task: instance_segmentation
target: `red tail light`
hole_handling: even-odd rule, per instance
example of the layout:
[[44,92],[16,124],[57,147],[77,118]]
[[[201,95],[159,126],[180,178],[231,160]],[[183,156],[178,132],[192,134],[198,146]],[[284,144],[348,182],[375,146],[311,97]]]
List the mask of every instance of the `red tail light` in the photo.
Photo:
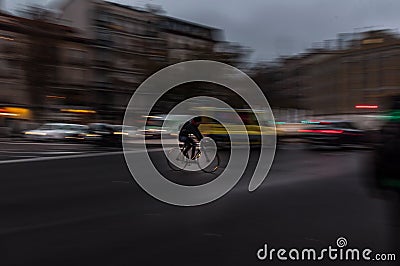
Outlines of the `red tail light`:
[[316,131],[312,130],[305,130],[301,129],[297,131],[300,133],[312,133]]
[[377,105],[356,105],[355,108],[358,109],[377,109],[380,107]]
[[320,130],[321,133],[332,134],[342,134],[343,132],[343,130]]

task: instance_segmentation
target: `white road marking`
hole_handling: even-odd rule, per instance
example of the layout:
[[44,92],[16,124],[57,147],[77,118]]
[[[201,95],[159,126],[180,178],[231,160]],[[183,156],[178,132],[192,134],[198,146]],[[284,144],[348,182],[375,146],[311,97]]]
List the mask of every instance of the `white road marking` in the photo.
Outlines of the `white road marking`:
[[[71,155],[59,156],[47,157],[43,157],[24,159],[20,159],[10,160],[0,161],[0,165],[6,164],[19,163],[35,162],[46,161],[58,160],[71,159],[87,158],[96,157],[100,157],[117,155],[121,155],[125,152],[121,151],[120,151],[115,152],[93,153],[85,154]],[[147,150],[141,150],[129,151],[125,153],[132,154],[144,152],[159,152],[164,150],[162,149],[151,149]]]
[[0,155],[5,154],[30,154],[47,155],[53,155],[70,154],[81,154],[87,152],[85,151],[31,151],[33,152],[25,151],[0,151]]
[[90,146],[90,144],[82,143],[60,143],[42,142],[11,142],[13,141],[7,142],[1,142],[0,140],[0,144],[11,145],[38,145],[55,146],[81,146],[83,145]]
[[81,152],[67,151],[55,151],[53,152],[35,152],[35,154],[46,155],[54,155],[71,154],[81,154],[86,152],[80,151]]
[[15,158],[38,158],[41,156],[27,155],[6,155],[4,156]]

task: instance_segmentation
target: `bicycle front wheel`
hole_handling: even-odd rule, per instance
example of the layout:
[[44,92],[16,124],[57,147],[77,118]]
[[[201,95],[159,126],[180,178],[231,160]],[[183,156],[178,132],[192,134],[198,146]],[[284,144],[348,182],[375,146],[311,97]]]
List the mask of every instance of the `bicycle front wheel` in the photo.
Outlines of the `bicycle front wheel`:
[[220,165],[220,159],[218,153],[216,153],[214,157],[209,159],[204,156],[204,154],[201,154],[199,159],[203,159],[209,160],[205,163],[201,163],[198,161],[199,166],[203,172],[208,173],[213,173],[217,171],[219,169]]
[[188,163],[188,159],[184,156],[180,148],[172,148],[167,154],[167,162],[170,168],[174,171],[180,171],[184,170]]

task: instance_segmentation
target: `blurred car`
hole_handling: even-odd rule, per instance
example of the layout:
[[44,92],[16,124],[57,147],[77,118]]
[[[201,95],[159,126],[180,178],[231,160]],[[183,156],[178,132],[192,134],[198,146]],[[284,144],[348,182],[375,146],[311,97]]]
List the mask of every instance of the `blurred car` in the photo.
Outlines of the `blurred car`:
[[277,142],[278,144],[282,143],[286,141],[290,141],[292,139],[298,139],[303,134],[299,131],[305,129],[306,129],[311,125],[304,123],[296,123],[280,122],[276,122],[276,128]]
[[147,138],[157,138],[157,139],[161,138],[161,135],[163,131],[162,127],[164,122],[165,118],[164,116],[155,116],[157,117],[152,117],[147,119],[145,128],[139,131]]
[[[261,136],[267,137],[267,142],[265,145],[273,144],[273,141],[276,131],[272,121],[268,121],[268,112],[264,110],[238,109],[232,110],[221,108],[212,108],[206,107],[204,108],[199,108],[199,113],[203,116],[201,125],[199,127],[202,134],[211,138],[215,141],[218,147],[223,148],[228,148],[231,144],[231,136],[249,137],[248,138],[250,146],[259,146],[261,143]],[[235,142],[236,145],[241,145],[246,144],[245,142]],[[215,119],[226,122],[224,126],[219,122]],[[256,113],[261,120],[257,120]],[[227,129],[227,128],[229,128],[229,133]],[[210,118],[215,117],[216,119]]]
[[162,134],[166,137],[173,137],[178,135],[181,126],[192,117],[188,115],[181,115],[169,114],[170,115],[163,114],[160,115],[147,117],[146,124],[145,128],[138,131],[140,134],[148,139],[150,138],[155,139],[160,139]]
[[364,131],[355,127],[352,122],[346,121],[321,121],[314,125],[304,129],[299,129],[298,132],[301,133],[301,136],[304,141],[309,144],[311,148],[322,147],[333,147],[340,148],[360,146],[365,144],[365,139],[366,135]]
[[85,139],[81,136],[88,131],[88,127],[84,125],[77,124],[57,123],[47,123],[34,130],[25,131],[24,134],[26,138],[34,140],[41,140],[45,141],[56,140],[61,141],[76,140],[80,141]]
[[137,132],[135,128],[121,125],[115,125],[103,123],[93,123],[88,125],[88,132],[83,136],[86,142],[95,144],[101,146],[115,146],[119,147],[122,146],[122,135],[130,136],[134,136]]
[[137,132],[136,128],[132,126],[116,125],[111,125],[112,138],[110,139],[112,140],[110,143],[117,146],[122,146],[122,138],[123,136],[128,137],[132,137],[132,138],[136,136]]

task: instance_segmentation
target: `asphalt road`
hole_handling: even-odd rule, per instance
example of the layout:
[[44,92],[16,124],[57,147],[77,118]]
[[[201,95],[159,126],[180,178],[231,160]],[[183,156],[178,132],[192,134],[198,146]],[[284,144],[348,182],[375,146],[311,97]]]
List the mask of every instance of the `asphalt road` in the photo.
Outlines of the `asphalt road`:
[[[396,234],[392,220],[388,215],[390,205],[388,199],[371,197],[371,189],[367,185],[369,151],[309,151],[297,144],[288,144],[278,150],[274,164],[268,177],[259,189],[251,193],[247,191],[251,171],[257,161],[258,152],[253,152],[249,167],[244,176],[231,192],[215,202],[197,207],[176,207],[161,202],[150,196],[133,181],[121,153],[117,150],[99,149],[90,146],[57,144],[52,145],[0,143],[0,265],[222,265],[320,265],[298,261],[287,264],[275,257],[273,261],[257,259],[257,251],[266,244],[271,248],[316,248],[336,247],[336,240],[340,237],[346,237],[349,247],[363,249],[368,247],[375,253],[392,253],[390,242]],[[202,173],[173,173],[167,169],[162,153],[153,149],[150,153],[153,160],[164,171],[169,171],[172,180],[186,184],[196,184],[214,179],[213,175]],[[324,265],[356,265],[346,261],[332,261],[324,260]],[[375,264],[371,261],[357,264],[362,265]],[[396,265],[381,262],[376,265]]]
[[48,157],[63,156],[67,155],[67,156],[92,153],[105,152],[117,151],[120,149],[109,147],[99,147],[94,145],[75,143],[40,142],[35,142],[22,140],[16,141],[0,141],[0,162],[8,161],[13,160],[18,160],[38,158]]

